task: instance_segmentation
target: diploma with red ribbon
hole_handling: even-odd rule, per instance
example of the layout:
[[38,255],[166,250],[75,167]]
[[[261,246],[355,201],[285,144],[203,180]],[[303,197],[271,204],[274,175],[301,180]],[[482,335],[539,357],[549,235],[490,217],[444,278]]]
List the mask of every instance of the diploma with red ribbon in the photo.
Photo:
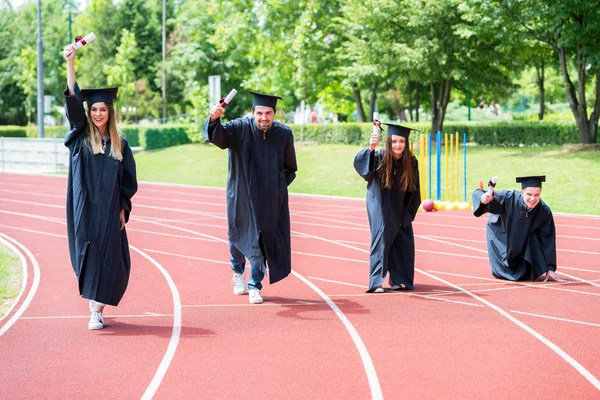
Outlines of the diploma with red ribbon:
[[[96,38],[95,34],[92,32],[85,36],[86,37],[78,36],[76,37],[73,46],[76,50],[82,47],[92,41]],[[71,53],[70,51],[69,53],[65,53],[65,56],[69,56]]]
[[224,98],[222,98],[219,100],[220,106],[224,108],[230,103],[233,98],[237,94],[237,90],[236,89],[232,89],[228,95]]
[[375,112],[373,114],[373,126],[374,124],[373,130],[373,134],[378,134],[383,131],[383,129],[379,120],[378,121],[379,115],[379,113]]
[[498,178],[497,176],[493,176],[488,182],[488,189],[486,193],[490,198],[493,198],[494,196],[495,187],[498,180]]

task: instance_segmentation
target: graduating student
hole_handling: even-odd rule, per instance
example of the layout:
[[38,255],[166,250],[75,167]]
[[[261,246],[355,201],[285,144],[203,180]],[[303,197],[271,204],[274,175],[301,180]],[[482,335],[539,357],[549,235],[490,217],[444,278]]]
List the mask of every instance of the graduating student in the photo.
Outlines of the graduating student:
[[488,252],[493,277],[515,281],[528,279],[535,280],[545,274],[545,281],[552,280],[560,282],[565,282],[556,276],[556,235],[554,221],[550,207],[541,200],[542,182],[545,182],[545,176],[526,176],[516,178],[517,183],[521,183],[522,191],[512,190],[495,191],[492,196],[480,188],[474,191],[472,197],[474,214],[477,218],[485,213],[492,213],[488,220],[486,231]]
[[359,175],[367,181],[367,206],[371,235],[370,264],[370,282],[367,292],[383,293],[382,284],[389,270],[389,288],[393,290],[404,289],[413,290],[414,277],[415,247],[412,223],[417,213],[421,201],[420,192],[418,164],[417,160],[408,147],[408,140],[411,129],[400,125],[388,123],[388,133],[385,149],[375,150],[380,139],[377,133],[371,134],[370,147],[360,151],[355,158],[354,166]]
[[[73,268],[77,277],[80,295],[89,301],[91,316],[88,329],[100,329],[104,328],[103,311],[105,305],[117,306],[125,292],[130,274],[130,255],[125,225],[132,209],[131,199],[137,190],[136,168],[132,152],[126,140],[120,136],[116,126],[116,119],[113,102],[117,94],[117,88],[93,89],[81,90],[76,82],[74,63],[76,49],[71,45],[65,47],[67,64],[67,88],[65,92],[66,112],[70,127],[63,143],[70,149],[67,197],[67,225],[70,255]],[[87,113],[84,109],[83,101],[87,101]]]
[[225,110],[219,105],[214,106],[203,126],[205,138],[220,148],[229,150],[229,170],[227,184],[227,199],[228,231],[233,288],[234,295],[246,294],[245,275],[245,258],[249,260],[251,271],[248,282],[249,304],[259,304],[263,302],[261,282],[268,266],[270,283],[279,282],[291,272],[290,220],[288,202],[288,187],[294,179],[297,168],[293,135],[290,128],[274,120],[276,112],[276,102],[282,97],[250,92],[253,96],[252,116],[240,118],[222,124],[220,118]]

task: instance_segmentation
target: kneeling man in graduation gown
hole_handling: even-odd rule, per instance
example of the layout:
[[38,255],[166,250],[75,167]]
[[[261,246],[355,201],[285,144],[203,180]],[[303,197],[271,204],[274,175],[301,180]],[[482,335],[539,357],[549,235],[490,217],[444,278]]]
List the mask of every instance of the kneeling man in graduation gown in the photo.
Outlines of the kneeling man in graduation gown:
[[553,216],[550,208],[540,199],[542,184],[545,180],[545,176],[529,176],[516,178],[522,185],[522,191],[514,190],[497,191],[492,194],[479,189],[474,191],[472,197],[474,214],[477,218],[487,212],[492,214],[489,218],[486,230],[488,253],[493,276],[497,278],[514,281],[530,279],[535,280],[545,274],[545,281],[552,280],[559,282],[565,282],[556,275],[556,234]]
[[220,118],[226,110],[220,105],[214,106],[203,126],[204,137],[220,148],[229,150],[229,164],[227,186],[228,235],[234,295],[242,295],[246,293],[245,276],[245,262],[247,258],[252,268],[248,282],[249,304],[259,304],[263,302],[261,291],[263,278],[268,264],[270,284],[284,279],[291,271],[290,222],[287,187],[294,179],[297,168],[292,130],[285,125],[274,120],[276,113],[276,101],[282,97],[250,92],[253,96],[252,116],[240,118],[222,124]]

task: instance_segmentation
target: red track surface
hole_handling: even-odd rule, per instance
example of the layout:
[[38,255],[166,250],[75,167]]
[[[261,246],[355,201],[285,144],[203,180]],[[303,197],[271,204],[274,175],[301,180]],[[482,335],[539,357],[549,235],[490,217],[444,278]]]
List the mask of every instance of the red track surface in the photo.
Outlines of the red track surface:
[[266,304],[250,306],[246,296],[234,296],[229,278],[224,190],[142,183],[127,230],[132,248],[132,274],[128,290],[120,306],[105,309],[105,330],[89,332],[87,302],[78,297],[76,281],[69,262],[64,217],[65,177],[0,174],[0,238],[15,244],[27,261],[28,283],[13,311],[0,322],[0,399],[62,398],[259,398],[263,399],[474,398],[555,398],[585,399],[600,398],[600,262],[600,218],[556,215],[559,269],[569,283],[513,283],[492,279],[485,251],[485,218],[475,219],[468,210],[418,214],[416,221],[417,270],[414,292],[363,294],[368,280],[369,233],[364,200],[291,195],[293,276],[263,289]]

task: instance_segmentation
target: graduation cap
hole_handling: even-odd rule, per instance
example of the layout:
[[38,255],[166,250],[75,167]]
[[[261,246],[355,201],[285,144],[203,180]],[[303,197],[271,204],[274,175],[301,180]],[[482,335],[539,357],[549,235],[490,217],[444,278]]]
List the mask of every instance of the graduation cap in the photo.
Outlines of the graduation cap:
[[117,95],[118,87],[112,87],[108,88],[82,89],[81,93],[83,100],[87,102],[88,107],[95,103],[102,102],[108,104],[112,104]]
[[403,126],[398,124],[390,123],[383,123],[383,124],[388,126],[388,130],[386,134],[391,135],[401,136],[407,139],[408,139],[411,130],[417,131],[420,132],[420,131],[416,129]]
[[522,187],[522,189],[524,189],[528,187],[537,187],[542,188],[542,182],[545,182],[546,176],[526,176],[522,177],[517,177],[516,180],[517,183],[521,183]]
[[276,109],[276,104],[278,99],[282,99],[282,97],[278,96],[271,95],[259,93],[254,91],[247,91],[253,95],[253,106],[266,106],[271,108]]

